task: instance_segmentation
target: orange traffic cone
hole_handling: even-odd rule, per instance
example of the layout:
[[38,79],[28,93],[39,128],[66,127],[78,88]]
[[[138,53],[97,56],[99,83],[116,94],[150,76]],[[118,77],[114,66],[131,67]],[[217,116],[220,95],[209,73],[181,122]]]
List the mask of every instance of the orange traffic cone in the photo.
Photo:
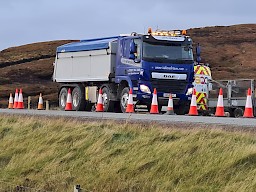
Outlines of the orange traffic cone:
[[132,92],[132,88],[130,88],[128,100],[126,109],[126,113],[134,113],[133,97]]
[[72,99],[71,94],[71,90],[69,87],[68,92],[67,99],[65,109],[65,111],[69,111],[72,110]]
[[173,103],[172,94],[170,93],[168,104],[167,110],[166,114],[169,115],[175,115],[173,108]]
[[14,100],[14,104],[13,108],[16,109],[17,109],[18,103],[18,96],[19,98],[18,93],[18,89],[16,89],[15,94]]
[[223,98],[223,92],[222,88],[220,88],[219,93],[217,104],[216,113],[215,111],[215,116],[220,117],[224,117],[225,115],[224,111]]
[[251,93],[251,89],[249,88],[248,90],[246,103],[245,108],[244,115],[242,116],[248,118],[252,118],[254,117],[253,113],[252,102]]
[[196,116],[198,115],[197,107],[196,98],[196,91],[194,88],[193,91],[190,107],[189,114],[187,115]]
[[13,101],[13,97],[11,92],[10,95],[9,100],[8,109],[13,109],[13,104],[14,106]]
[[154,88],[154,91],[151,105],[150,114],[158,114],[159,112],[158,108],[157,93],[156,88]]
[[22,93],[22,89],[20,89],[18,100],[17,110],[18,109],[24,109],[23,97]]
[[103,108],[103,101],[102,92],[102,88],[101,90],[100,88],[99,93],[96,109],[96,112],[103,112],[104,111]]
[[43,102],[42,93],[40,93],[38,105],[38,108],[36,109],[40,110],[44,109],[43,104]]

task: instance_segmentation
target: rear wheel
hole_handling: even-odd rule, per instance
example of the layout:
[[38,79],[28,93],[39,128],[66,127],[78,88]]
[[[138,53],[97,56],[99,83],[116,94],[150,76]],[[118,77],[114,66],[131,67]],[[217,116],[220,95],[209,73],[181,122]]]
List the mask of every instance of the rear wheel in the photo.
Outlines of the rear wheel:
[[72,106],[73,110],[80,111],[84,110],[85,108],[85,101],[84,88],[81,86],[77,86],[73,89],[72,94]]
[[67,98],[68,91],[66,87],[62,87],[59,94],[59,106],[60,110],[65,110],[65,109]]
[[105,112],[113,112],[114,110],[114,101],[111,101],[110,98],[110,92],[109,87],[105,86],[107,87],[103,87],[102,90],[103,104],[103,108]]

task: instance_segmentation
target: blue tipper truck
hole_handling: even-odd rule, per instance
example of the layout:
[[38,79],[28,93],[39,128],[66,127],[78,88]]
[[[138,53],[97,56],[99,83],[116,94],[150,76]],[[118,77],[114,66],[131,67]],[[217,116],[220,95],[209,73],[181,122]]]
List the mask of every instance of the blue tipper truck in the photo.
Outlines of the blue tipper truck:
[[158,31],[153,31],[150,27],[147,34],[139,34],[134,32],[129,35],[123,35],[112,37],[82,40],[57,47],[56,56],[54,66],[53,81],[60,83],[59,98],[59,105],[60,109],[64,110],[67,96],[68,88],[72,89],[72,100],[73,110],[91,110],[93,105],[97,102],[97,97],[100,87],[103,93],[103,103],[104,111],[117,112],[125,112],[130,88],[133,90],[133,99],[136,106],[144,106],[150,109],[154,87],[157,91],[159,109],[167,104],[171,92],[174,105],[174,111],[178,114],[184,114],[188,112],[190,103],[194,78],[194,65],[192,47],[192,39],[187,35],[185,30]]

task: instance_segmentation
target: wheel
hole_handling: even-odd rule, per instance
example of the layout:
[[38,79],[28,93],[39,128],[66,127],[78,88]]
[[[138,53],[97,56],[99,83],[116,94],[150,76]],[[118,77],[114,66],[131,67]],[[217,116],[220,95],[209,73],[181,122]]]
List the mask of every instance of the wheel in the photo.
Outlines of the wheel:
[[103,87],[102,90],[103,104],[103,108],[105,112],[113,112],[114,110],[114,102],[110,100],[110,91],[108,87],[106,86],[107,87]]
[[81,111],[85,109],[85,96],[84,87],[80,86],[77,86],[73,89],[72,94],[72,106],[73,110],[77,111]]
[[98,104],[93,104],[90,111],[93,112],[97,111],[96,110],[96,105]]
[[130,88],[126,87],[122,90],[120,98],[120,104],[121,110],[124,114],[126,112],[127,102],[128,104],[129,93],[129,89]]
[[234,113],[234,116],[235,118],[242,117],[244,113],[244,109],[240,108],[236,108],[233,113]]
[[59,106],[60,110],[65,110],[65,109],[67,98],[68,91],[66,87],[62,87],[59,93]]
[[188,102],[182,102],[179,106],[174,108],[174,112],[178,115],[181,115],[188,114],[189,110],[189,107],[190,103]]

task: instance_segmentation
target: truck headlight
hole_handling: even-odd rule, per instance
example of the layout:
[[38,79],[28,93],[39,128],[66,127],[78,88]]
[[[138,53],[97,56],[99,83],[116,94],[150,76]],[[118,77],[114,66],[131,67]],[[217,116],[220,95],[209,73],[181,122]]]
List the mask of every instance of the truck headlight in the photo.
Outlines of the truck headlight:
[[187,91],[186,95],[191,95],[193,92],[193,88],[189,88]]
[[148,86],[142,84],[141,86],[140,84],[140,90],[145,93],[151,94],[151,92]]

